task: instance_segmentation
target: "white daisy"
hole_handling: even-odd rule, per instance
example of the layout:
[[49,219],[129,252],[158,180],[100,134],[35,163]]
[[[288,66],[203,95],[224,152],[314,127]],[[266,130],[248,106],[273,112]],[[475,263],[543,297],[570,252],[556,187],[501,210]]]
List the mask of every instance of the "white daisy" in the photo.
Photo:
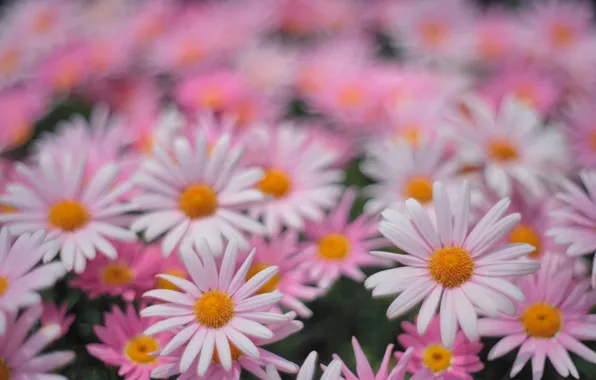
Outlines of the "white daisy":
[[22,180],[8,185],[6,194],[0,198],[0,202],[15,208],[19,212],[0,215],[0,222],[4,222],[13,234],[19,235],[44,229],[48,231],[46,240],[49,244],[42,261],[49,262],[60,252],[60,257],[66,269],[81,273],[85,268],[87,259],[94,259],[97,250],[111,258],[117,258],[117,252],[107,238],[125,241],[135,241],[137,237],[133,232],[123,227],[127,221],[123,214],[130,212],[133,208],[119,199],[131,189],[130,184],[118,184],[119,167],[113,163],[101,166],[88,183],[84,183],[84,176],[86,165],[85,157],[74,159],[68,155],[60,156],[47,154],[41,156],[38,161],[30,166],[20,163],[15,167]]
[[144,162],[133,180],[141,190],[133,199],[133,204],[144,213],[133,222],[132,229],[137,232],[144,231],[145,238],[150,241],[165,233],[162,245],[163,255],[168,256],[180,243],[185,237],[189,237],[197,244],[202,239],[206,239],[212,252],[218,256],[222,254],[224,241],[238,240],[241,249],[248,249],[248,242],[241,232],[264,234],[264,228],[260,223],[242,214],[249,206],[263,199],[263,194],[253,187],[263,176],[262,170],[257,168],[238,169],[238,163],[242,156],[244,148],[240,145],[230,146],[230,135],[220,136],[210,149],[205,133],[200,132],[195,135],[194,145],[185,136],[175,140],[170,154],[159,146],[154,147],[153,155]]

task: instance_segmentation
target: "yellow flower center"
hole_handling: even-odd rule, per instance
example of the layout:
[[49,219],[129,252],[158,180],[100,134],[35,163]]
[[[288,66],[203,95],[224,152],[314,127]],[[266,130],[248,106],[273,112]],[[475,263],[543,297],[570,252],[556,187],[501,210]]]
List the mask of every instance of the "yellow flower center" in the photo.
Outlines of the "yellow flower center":
[[596,150],[596,129],[594,129],[589,132],[588,139],[587,138],[590,147],[595,150]]
[[504,162],[516,160],[519,156],[517,149],[511,142],[505,139],[495,139],[489,143],[488,148],[488,153],[494,160]]
[[399,137],[409,143],[412,147],[418,147],[421,138],[420,127],[414,124],[407,126],[403,128],[399,134]]
[[103,268],[102,275],[102,280],[104,284],[115,287],[122,286],[129,284],[133,281],[134,276],[132,271],[129,266],[123,263],[113,263],[107,265]]
[[20,50],[13,48],[9,48],[3,52],[0,56],[0,72],[5,73],[12,73],[19,65],[22,56]]
[[187,187],[180,196],[179,201],[179,207],[189,218],[194,219],[206,217],[212,215],[216,210],[218,206],[217,193],[210,187],[203,184],[195,184]]
[[526,243],[531,245],[537,248],[531,253],[528,256],[532,258],[536,258],[540,256],[541,250],[541,240],[540,236],[537,232],[532,226],[525,224],[518,224],[512,231],[509,236],[509,243]]
[[444,287],[449,288],[456,288],[467,282],[472,276],[474,272],[474,262],[472,256],[464,249],[456,246],[454,247],[446,247],[436,250],[430,259],[428,268],[433,279]]
[[497,59],[502,56],[504,51],[503,46],[499,41],[498,37],[488,32],[486,32],[481,35],[478,47],[480,55],[487,60]]
[[[230,351],[231,357],[233,362],[237,361],[243,354],[236,346],[230,343]],[[221,362],[219,357],[218,350],[214,350],[212,360],[212,362],[221,365]]]
[[544,303],[535,303],[527,308],[521,316],[521,320],[526,332],[530,336],[540,338],[553,338],[558,332],[562,325],[562,319],[559,309]]
[[[179,291],[178,287],[169,281],[162,278],[157,278],[156,283],[156,288],[161,289],[172,290]],[[180,278],[185,279],[187,278],[186,272],[182,270],[177,269],[173,269],[171,270],[165,271],[165,275],[166,274]]]
[[428,346],[424,351],[423,358],[424,363],[435,375],[443,371],[448,369],[451,365],[452,355],[450,351],[441,345],[437,344]]
[[412,177],[406,182],[404,186],[403,193],[405,198],[413,198],[422,204],[429,203],[432,199],[433,193],[431,180],[428,178],[419,176],[421,177]]
[[57,70],[56,76],[54,77],[53,84],[55,90],[60,91],[66,91],[70,89],[76,85],[80,78],[80,70],[72,63],[68,62],[62,64]]
[[33,26],[33,30],[35,33],[40,35],[48,33],[55,25],[58,17],[55,11],[51,8],[46,8],[39,12],[34,19]]
[[205,54],[202,48],[195,42],[187,42],[181,49],[177,61],[177,65],[181,67],[189,66],[197,63],[202,60]]
[[442,44],[446,38],[447,32],[446,27],[442,24],[438,22],[427,22],[422,25],[421,30],[422,36],[425,42],[432,46],[438,46]]
[[0,296],[3,296],[6,292],[7,291],[9,286],[9,282],[7,278],[2,276],[0,276]]
[[10,380],[11,378],[11,372],[8,366],[5,361],[0,358],[0,380]]
[[[280,276],[278,272],[255,293],[257,294],[261,294],[273,292],[275,290],[276,290],[280,280]],[[249,269],[246,278],[247,281],[258,273],[265,269],[269,267],[269,265],[258,263],[252,265]]]
[[570,46],[574,39],[574,32],[571,26],[565,23],[558,22],[551,25],[550,32],[550,38],[553,45],[557,47],[565,47]]
[[130,340],[125,347],[125,353],[128,358],[133,362],[139,364],[149,364],[153,363],[157,360],[157,356],[150,355],[160,349],[159,344],[156,339],[148,336],[137,336]]
[[258,189],[265,194],[270,195],[276,198],[282,198],[290,192],[292,188],[292,184],[289,178],[286,173],[280,170],[276,169],[270,169],[265,172],[265,176],[261,179],[257,185]]
[[332,233],[322,238],[319,242],[318,255],[323,258],[329,260],[342,260],[346,258],[350,252],[350,243],[348,239],[344,236],[340,234]]
[[0,214],[9,214],[16,213],[18,210],[13,206],[5,204],[0,204]]
[[219,88],[215,87],[208,88],[203,88],[199,96],[198,103],[199,107],[205,107],[211,109],[219,109],[223,107],[224,103],[224,96],[222,92]]
[[50,225],[69,232],[75,231],[87,225],[89,221],[90,216],[86,208],[80,202],[72,200],[64,200],[56,203],[50,208],[48,215],[48,221]]
[[343,107],[353,107],[358,105],[362,103],[365,97],[362,89],[356,86],[348,86],[341,90],[339,94],[339,105]]
[[195,316],[198,323],[208,328],[217,329],[226,325],[234,316],[234,303],[230,296],[225,292],[218,290],[211,290],[206,292],[195,302],[194,311]]
[[14,126],[15,127],[9,141],[9,146],[14,147],[22,145],[29,141],[33,133],[33,129],[31,125],[27,121],[23,121]]

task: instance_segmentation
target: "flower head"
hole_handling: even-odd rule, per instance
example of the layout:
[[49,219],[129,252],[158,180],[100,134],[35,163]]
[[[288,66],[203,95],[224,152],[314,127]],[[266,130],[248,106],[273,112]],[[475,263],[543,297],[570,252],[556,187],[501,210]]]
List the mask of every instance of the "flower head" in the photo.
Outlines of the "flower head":
[[387,316],[392,319],[404,314],[418,303],[423,301],[417,320],[418,333],[423,334],[427,329],[440,303],[440,320],[442,343],[447,347],[451,347],[455,340],[458,323],[469,340],[477,339],[477,309],[492,315],[500,311],[510,314],[515,313],[515,306],[509,297],[523,301],[523,294],[507,279],[511,276],[529,274],[539,269],[539,263],[529,260],[518,260],[534,250],[533,246],[523,243],[503,245],[498,244],[515,226],[520,220],[519,213],[503,216],[510,202],[507,198],[500,201],[469,232],[470,187],[467,181],[462,185],[457,205],[453,211],[446,191],[441,183],[435,182],[433,189],[433,200],[435,205],[436,223],[432,221],[421,205],[414,199],[407,199],[405,212],[388,209],[382,213],[384,219],[379,226],[380,232],[405,254],[396,254],[384,252],[373,252],[374,255],[401,263],[403,267],[383,271],[369,277],[365,283],[366,288],[373,289],[373,297],[401,293],[388,308]]

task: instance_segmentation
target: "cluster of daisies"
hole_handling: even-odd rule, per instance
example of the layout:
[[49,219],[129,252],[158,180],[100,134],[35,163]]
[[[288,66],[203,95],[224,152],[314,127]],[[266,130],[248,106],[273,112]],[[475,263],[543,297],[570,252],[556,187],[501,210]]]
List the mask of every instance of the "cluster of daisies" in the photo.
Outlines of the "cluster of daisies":
[[[22,0],[5,8],[1,20],[0,59],[0,380],[67,379],[58,373],[76,359],[74,352],[54,349],[78,322],[70,304],[50,301],[56,288],[111,302],[92,329],[96,340],[84,349],[124,379],[238,380],[248,374],[267,380],[278,380],[283,372],[299,380],[451,380],[471,379],[490,361],[511,354],[511,378],[526,368],[538,380],[552,367],[561,377],[581,377],[573,354],[596,366],[596,352],[583,342],[596,340],[596,271],[589,257],[596,251],[596,112],[591,104],[596,94],[596,35],[588,3],[547,0],[512,9],[481,9],[465,0],[389,1],[329,0],[231,0],[212,2],[106,0],[102,1]],[[354,337],[355,374],[341,357],[324,358],[320,369],[316,351],[296,364],[272,352],[268,346],[301,332],[313,314],[308,303],[325,297],[342,276],[360,283],[375,296],[392,299],[385,317],[401,327],[398,350],[389,344],[382,359],[368,358]],[[74,114],[41,131],[38,122],[57,105],[74,101],[92,104],[90,115]],[[376,374],[370,363],[382,362]]]

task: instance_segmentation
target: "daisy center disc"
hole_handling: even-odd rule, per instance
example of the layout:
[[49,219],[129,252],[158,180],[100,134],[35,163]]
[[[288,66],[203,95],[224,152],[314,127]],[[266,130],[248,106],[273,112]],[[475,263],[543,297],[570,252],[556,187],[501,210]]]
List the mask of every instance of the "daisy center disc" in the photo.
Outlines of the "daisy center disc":
[[195,219],[211,216],[216,210],[218,206],[217,194],[212,188],[204,184],[195,184],[187,187],[181,194],[179,198],[179,207],[186,215],[188,218]]
[[125,352],[127,357],[132,361],[138,364],[149,364],[155,362],[157,359],[157,357],[150,354],[157,351],[160,349],[159,343],[154,338],[146,336],[137,336],[130,340],[125,347]]
[[[243,354],[235,345],[231,344],[230,345],[230,353],[232,361],[232,362],[236,362]],[[220,356],[219,358],[218,350],[214,350],[213,353],[212,362],[221,365]]]
[[[255,294],[261,294],[273,292],[275,290],[276,290],[280,280],[279,271],[268,281],[260,288],[256,292]],[[258,263],[251,266],[248,271],[246,277],[247,281],[263,270],[268,268],[270,266],[265,264]]]
[[428,203],[432,200],[433,192],[432,187],[432,183],[430,179],[425,177],[412,177],[405,183],[403,191],[405,198],[413,198],[422,204]]
[[551,40],[554,45],[558,47],[564,47],[569,46],[572,42],[574,38],[574,33],[572,27],[564,23],[556,23],[551,26],[550,30],[550,34]]
[[544,303],[537,303],[528,307],[521,316],[521,320],[526,332],[530,336],[538,338],[553,338],[559,331],[562,324],[562,320],[560,310],[557,308]]
[[440,23],[436,22],[428,22],[422,25],[421,31],[423,39],[431,46],[439,46],[445,39],[447,32],[445,26]]
[[519,154],[517,148],[509,141],[505,139],[495,139],[489,143],[488,148],[488,152],[491,157],[495,160],[501,162],[506,162],[515,160],[519,158]]
[[349,86],[344,89],[340,91],[339,98],[339,102],[340,106],[345,107],[353,107],[358,105],[362,103],[364,99],[364,94],[362,90],[356,86]]
[[6,292],[7,291],[9,286],[9,282],[7,278],[2,276],[0,276],[0,296],[3,296]]
[[206,292],[195,302],[194,311],[195,316],[198,323],[208,328],[218,329],[226,325],[234,316],[234,303],[230,296],[225,292],[218,290],[211,290]]
[[455,288],[460,286],[470,280],[474,272],[474,262],[472,257],[465,249],[458,247],[445,247],[439,249],[431,256],[428,267],[431,275],[434,280],[446,288]]
[[8,366],[5,361],[1,358],[0,359],[0,380],[10,380],[11,378],[11,372]]
[[[162,278],[157,278],[156,283],[156,288],[161,289],[172,290],[179,291],[178,287],[169,281]],[[184,279],[188,278],[185,271],[177,269],[174,269],[170,270],[166,270],[164,273],[172,276]]]
[[527,256],[535,258],[540,256],[541,250],[541,240],[540,236],[537,232],[532,226],[525,224],[518,224],[512,231],[509,236],[509,243],[524,243],[529,244],[537,248]]
[[120,263],[113,263],[105,266],[102,272],[102,280],[104,284],[115,287],[122,286],[129,284],[133,281],[133,273],[131,269],[126,264]]
[[71,200],[64,200],[54,204],[50,209],[48,215],[48,222],[53,226],[61,229],[64,231],[72,232],[78,230],[83,227],[86,226],[90,219],[90,215],[84,205],[77,201]]
[[342,260],[346,258],[350,251],[350,242],[344,235],[332,233],[327,235],[320,240],[318,246],[318,255],[323,258],[329,260]]
[[423,356],[423,361],[426,366],[435,374],[436,374],[448,369],[451,365],[452,355],[450,351],[441,345],[436,344],[428,346],[424,351]]
[[264,176],[257,185],[258,189],[265,194],[270,195],[276,198],[282,198],[290,192],[292,188],[292,184],[289,178],[286,173],[280,170],[276,169],[271,169],[266,171]]
[[420,129],[421,129],[418,125],[412,124],[403,128],[400,132],[398,136],[402,139],[406,141],[410,146],[414,147],[418,147],[421,139],[421,134]]

